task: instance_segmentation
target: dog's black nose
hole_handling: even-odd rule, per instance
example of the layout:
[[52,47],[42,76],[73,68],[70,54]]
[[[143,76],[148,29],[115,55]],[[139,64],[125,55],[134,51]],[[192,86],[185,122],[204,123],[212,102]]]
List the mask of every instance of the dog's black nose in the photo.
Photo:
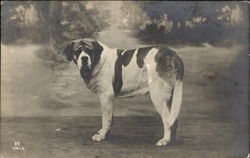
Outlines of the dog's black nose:
[[88,57],[85,56],[81,57],[81,58],[83,65],[86,65],[88,62]]

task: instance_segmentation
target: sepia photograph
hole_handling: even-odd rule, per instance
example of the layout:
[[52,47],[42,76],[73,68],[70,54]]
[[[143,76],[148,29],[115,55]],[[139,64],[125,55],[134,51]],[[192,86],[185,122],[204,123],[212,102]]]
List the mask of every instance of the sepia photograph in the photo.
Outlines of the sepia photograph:
[[245,1],[1,1],[1,93],[0,116],[0,158],[249,158],[249,63],[250,59],[249,46],[249,3]]

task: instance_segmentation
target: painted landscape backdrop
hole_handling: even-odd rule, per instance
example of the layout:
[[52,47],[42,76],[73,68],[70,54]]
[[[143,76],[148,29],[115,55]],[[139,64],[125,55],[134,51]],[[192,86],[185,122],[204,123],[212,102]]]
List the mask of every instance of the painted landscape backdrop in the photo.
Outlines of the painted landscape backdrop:
[[[92,2],[84,1],[3,1],[1,7],[1,121],[0,158],[42,158],[51,157],[55,158],[82,157],[86,158],[121,157],[148,158],[152,157],[215,158],[238,158],[245,157],[249,151],[248,138],[248,87],[249,9],[247,2],[168,2],[96,1]],[[68,41],[74,39],[87,37],[94,38],[112,48],[135,48],[152,44],[166,44],[182,58],[185,66],[184,89],[182,109],[180,113],[176,144],[165,148],[158,148],[154,145],[163,133],[162,123],[150,100],[149,96],[118,100],[115,105],[114,124],[110,138],[106,141],[98,143],[91,141],[90,137],[101,127],[101,112],[98,98],[84,86],[83,82],[75,65],[66,61],[62,51]]]

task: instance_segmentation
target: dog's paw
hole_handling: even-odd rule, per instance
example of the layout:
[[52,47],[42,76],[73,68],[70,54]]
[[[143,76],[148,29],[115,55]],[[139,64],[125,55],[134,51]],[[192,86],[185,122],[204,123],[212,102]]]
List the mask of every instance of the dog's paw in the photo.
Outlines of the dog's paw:
[[101,141],[106,139],[106,134],[109,132],[106,130],[101,129],[96,133],[98,134],[95,134],[92,138],[93,141]]
[[98,133],[99,134],[94,134],[96,135],[92,136],[92,140],[95,141],[100,141],[105,140],[105,135]]
[[170,141],[163,138],[159,140],[156,144],[156,146],[167,146],[168,143],[169,145]]

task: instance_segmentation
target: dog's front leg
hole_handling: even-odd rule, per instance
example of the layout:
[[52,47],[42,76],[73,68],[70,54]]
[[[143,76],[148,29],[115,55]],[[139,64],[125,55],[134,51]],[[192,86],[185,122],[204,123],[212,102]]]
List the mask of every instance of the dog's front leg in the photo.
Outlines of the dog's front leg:
[[99,95],[101,105],[102,115],[102,127],[98,132],[98,133],[93,136],[92,139],[92,140],[96,141],[100,141],[105,139],[107,134],[109,131],[111,127],[112,122],[113,108],[113,98],[102,94],[103,95]]

